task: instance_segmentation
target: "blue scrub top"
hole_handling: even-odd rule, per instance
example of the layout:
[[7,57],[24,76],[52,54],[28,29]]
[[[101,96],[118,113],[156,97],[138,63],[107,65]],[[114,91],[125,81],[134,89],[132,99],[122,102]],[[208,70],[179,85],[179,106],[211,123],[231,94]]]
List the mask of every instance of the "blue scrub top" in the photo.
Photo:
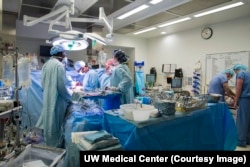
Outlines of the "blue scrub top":
[[240,97],[250,97],[250,86],[249,88],[250,82],[250,72],[242,71],[240,71],[236,76],[236,80],[239,78],[241,78],[243,81],[242,91]]
[[208,93],[220,94],[223,96],[220,99],[220,101],[224,101],[225,89],[224,91],[223,85],[224,83],[228,83],[228,82],[227,78],[225,74],[220,73],[220,74],[215,75],[210,82],[209,86]]

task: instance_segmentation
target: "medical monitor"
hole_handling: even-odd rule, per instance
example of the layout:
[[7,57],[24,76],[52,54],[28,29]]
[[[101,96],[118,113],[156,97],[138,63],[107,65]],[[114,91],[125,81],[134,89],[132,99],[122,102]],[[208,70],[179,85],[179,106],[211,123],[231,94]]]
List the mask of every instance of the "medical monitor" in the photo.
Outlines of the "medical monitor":
[[182,88],[182,78],[172,78],[171,84],[171,88]]
[[51,57],[50,52],[50,48],[51,50],[52,46],[41,45],[40,48],[40,56],[45,57]]
[[155,74],[146,74],[146,82],[149,83],[155,83],[156,81]]

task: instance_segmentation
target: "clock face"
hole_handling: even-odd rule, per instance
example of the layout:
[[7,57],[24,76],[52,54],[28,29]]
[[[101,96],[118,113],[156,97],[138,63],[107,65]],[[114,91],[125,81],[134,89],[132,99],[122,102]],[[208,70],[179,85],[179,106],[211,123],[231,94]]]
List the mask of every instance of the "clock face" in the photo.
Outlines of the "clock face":
[[207,27],[203,29],[201,33],[202,38],[207,39],[211,38],[213,33],[212,29],[209,27]]

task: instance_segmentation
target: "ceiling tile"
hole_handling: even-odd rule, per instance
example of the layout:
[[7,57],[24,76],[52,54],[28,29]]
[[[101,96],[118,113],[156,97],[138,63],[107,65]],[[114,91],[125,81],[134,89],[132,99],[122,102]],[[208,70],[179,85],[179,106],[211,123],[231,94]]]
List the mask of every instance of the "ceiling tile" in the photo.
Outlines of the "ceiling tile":
[[228,2],[233,1],[231,0],[193,0],[189,2],[174,8],[167,10],[170,12],[174,14],[176,14],[182,16],[186,15],[199,11],[222,4]]

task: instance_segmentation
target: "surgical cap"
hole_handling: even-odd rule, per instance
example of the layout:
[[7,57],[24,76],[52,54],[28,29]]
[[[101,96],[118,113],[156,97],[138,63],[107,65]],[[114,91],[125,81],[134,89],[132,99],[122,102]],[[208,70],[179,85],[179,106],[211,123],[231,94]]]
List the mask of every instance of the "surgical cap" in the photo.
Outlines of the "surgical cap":
[[92,68],[92,65],[90,63],[86,63],[85,66],[85,67]]
[[115,56],[119,62],[122,63],[126,62],[128,60],[128,56],[124,54],[126,53],[125,52],[120,50],[114,50],[113,54],[114,58]]
[[106,63],[107,66],[112,66],[113,64],[113,59],[108,59]]
[[64,52],[65,50],[62,46],[58,45],[53,46],[50,50],[50,54],[52,55],[55,55],[60,52]]
[[232,69],[227,69],[222,72],[225,74],[230,74],[231,76],[232,77],[233,77],[235,73],[234,72]]
[[85,66],[85,62],[81,61],[77,61],[76,63],[75,61],[74,67],[76,71],[78,71],[83,67]]
[[247,67],[245,65],[241,64],[236,64],[235,66],[234,64],[233,70],[242,70],[246,71],[247,69]]

